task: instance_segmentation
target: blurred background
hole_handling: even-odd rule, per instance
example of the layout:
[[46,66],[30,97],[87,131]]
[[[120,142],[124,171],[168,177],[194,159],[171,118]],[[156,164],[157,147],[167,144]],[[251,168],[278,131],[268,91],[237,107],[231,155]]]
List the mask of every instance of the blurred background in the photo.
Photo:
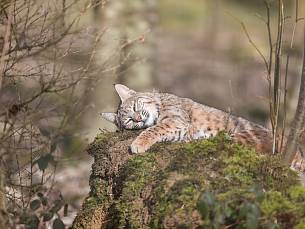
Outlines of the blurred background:
[[[86,145],[100,132],[105,130],[114,131],[115,127],[100,118],[99,113],[106,111],[116,111],[119,101],[113,87],[113,83],[121,83],[139,91],[150,91],[155,90],[193,99],[198,102],[224,110],[269,127],[268,82],[266,78],[267,72],[263,61],[249,40],[242,26],[242,22],[251,39],[267,59],[269,54],[268,30],[266,26],[267,14],[265,2],[261,0],[190,0],[186,1],[166,0],[123,0],[76,2],[68,1],[48,1],[60,8],[63,2],[70,7],[65,13],[65,17],[61,22],[67,25],[75,19],[76,15],[80,15],[77,22],[72,27],[69,36],[73,41],[72,45],[66,40],[57,45],[57,49],[71,48],[57,63],[61,64],[61,72],[67,72],[63,82],[74,82],[74,76],[79,76],[78,86],[74,88],[73,96],[69,96],[71,92],[58,93],[45,99],[44,106],[56,106],[56,109],[50,110],[47,117],[33,119],[31,123],[38,126],[39,131],[53,143],[56,138],[55,151],[57,163],[55,185],[70,206],[68,215],[71,219],[80,207],[83,199],[89,191],[88,184],[92,160],[85,152]],[[302,65],[303,21],[299,21],[296,27],[293,47],[289,48],[295,21],[297,3],[299,17],[304,17],[305,13],[304,1],[284,0],[284,7],[285,20],[283,38],[283,72],[285,72],[286,57],[289,52],[290,58],[288,74],[288,106],[287,121],[291,120],[297,100],[299,79]],[[26,79],[13,81],[4,81],[0,96],[1,105],[3,110],[12,106],[20,94],[25,98],[36,88],[35,84],[28,83]],[[270,7],[271,31],[272,38],[275,39],[277,33],[278,1],[267,1]],[[24,69],[41,61],[41,55],[33,55],[18,69]],[[58,122],[57,117],[63,117],[62,110],[74,117],[65,120],[65,127],[57,132]],[[53,64],[51,52],[44,52],[44,58],[48,57],[49,62]],[[12,85],[17,82],[20,86],[17,93]],[[28,37],[34,37],[29,32]]]

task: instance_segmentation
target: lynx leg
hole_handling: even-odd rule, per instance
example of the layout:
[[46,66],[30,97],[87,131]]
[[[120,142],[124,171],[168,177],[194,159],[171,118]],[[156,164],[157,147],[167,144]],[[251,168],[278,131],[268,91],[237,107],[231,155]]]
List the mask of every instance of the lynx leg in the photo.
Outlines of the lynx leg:
[[130,147],[132,153],[141,153],[146,151],[154,144],[158,142],[171,141],[182,141],[185,136],[187,132],[187,130],[186,125],[178,121],[174,120],[167,120],[162,122],[143,131],[132,143]]

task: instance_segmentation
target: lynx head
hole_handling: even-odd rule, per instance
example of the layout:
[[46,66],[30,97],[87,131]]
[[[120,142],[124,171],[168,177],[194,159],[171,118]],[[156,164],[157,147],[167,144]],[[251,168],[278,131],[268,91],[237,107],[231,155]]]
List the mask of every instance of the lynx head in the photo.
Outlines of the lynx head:
[[159,113],[160,102],[158,96],[153,93],[143,93],[137,92],[125,86],[120,84],[116,84],[115,89],[121,99],[121,103],[118,109],[117,113],[102,113],[102,117],[109,121],[114,123],[119,129],[141,129],[146,128],[152,126],[156,123]]

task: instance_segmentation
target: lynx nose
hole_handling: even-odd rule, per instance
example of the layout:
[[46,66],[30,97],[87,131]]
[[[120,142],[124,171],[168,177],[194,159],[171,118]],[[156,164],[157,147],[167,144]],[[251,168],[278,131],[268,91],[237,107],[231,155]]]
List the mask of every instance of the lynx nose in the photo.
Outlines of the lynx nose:
[[138,112],[137,111],[134,115],[134,120],[138,122],[141,122],[142,121],[142,117],[140,113]]

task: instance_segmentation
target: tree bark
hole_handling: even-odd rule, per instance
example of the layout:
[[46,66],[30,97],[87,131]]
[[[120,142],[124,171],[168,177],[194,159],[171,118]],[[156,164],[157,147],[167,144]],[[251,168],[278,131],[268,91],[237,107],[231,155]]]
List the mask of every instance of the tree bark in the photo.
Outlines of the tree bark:
[[294,119],[293,119],[285,150],[284,159],[286,163],[290,165],[292,162],[296,154],[298,147],[299,144],[305,144],[301,142],[301,136],[303,131],[304,133],[305,119],[305,25],[304,27],[304,43],[303,62],[301,78],[300,89],[299,94],[298,103]]
[[127,0],[122,2],[123,4],[120,17],[121,25],[120,31],[122,40],[126,42],[139,38],[139,39],[130,45],[126,45],[121,51],[121,56],[120,63],[124,63],[124,60],[128,60],[121,67],[118,72],[118,81],[121,83],[126,84],[135,89],[151,89],[156,83],[156,71],[157,67],[156,54],[156,46],[154,30],[157,19],[156,8],[156,0]]
[[8,228],[8,217],[6,209],[6,200],[5,193],[4,176],[4,171],[1,160],[0,163],[0,228]]
[[[97,21],[99,28],[108,27],[102,38],[97,52],[96,65],[108,70],[102,73],[94,92],[91,96],[98,99],[94,100],[96,110],[83,119],[90,120],[90,124],[85,124],[90,133],[88,137],[93,139],[97,130],[96,126],[102,126],[109,130],[113,129],[113,126],[96,115],[99,111],[115,111],[119,102],[118,96],[111,85],[118,83],[124,84],[136,90],[143,91],[153,89],[156,85],[157,63],[157,53],[155,35],[155,25],[158,19],[156,8],[157,0],[126,0],[122,1],[119,0],[115,1],[107,1],[100,12],[95,9],[93,15],[94,20],[98,20],[101,16],[101,20]],[[98,4],[98,0],[94,1]]]
[[13,6],[9,6],[9,12],[8,16],[6,29],[3,44],[3,46],[0,59],[0,90],[2,87],[4,82],[5,67],[5,63],[7,59],[7,55],[6,54],[9,49],[11,32],[11,24],[13,16],[12,14],[13,10]]

